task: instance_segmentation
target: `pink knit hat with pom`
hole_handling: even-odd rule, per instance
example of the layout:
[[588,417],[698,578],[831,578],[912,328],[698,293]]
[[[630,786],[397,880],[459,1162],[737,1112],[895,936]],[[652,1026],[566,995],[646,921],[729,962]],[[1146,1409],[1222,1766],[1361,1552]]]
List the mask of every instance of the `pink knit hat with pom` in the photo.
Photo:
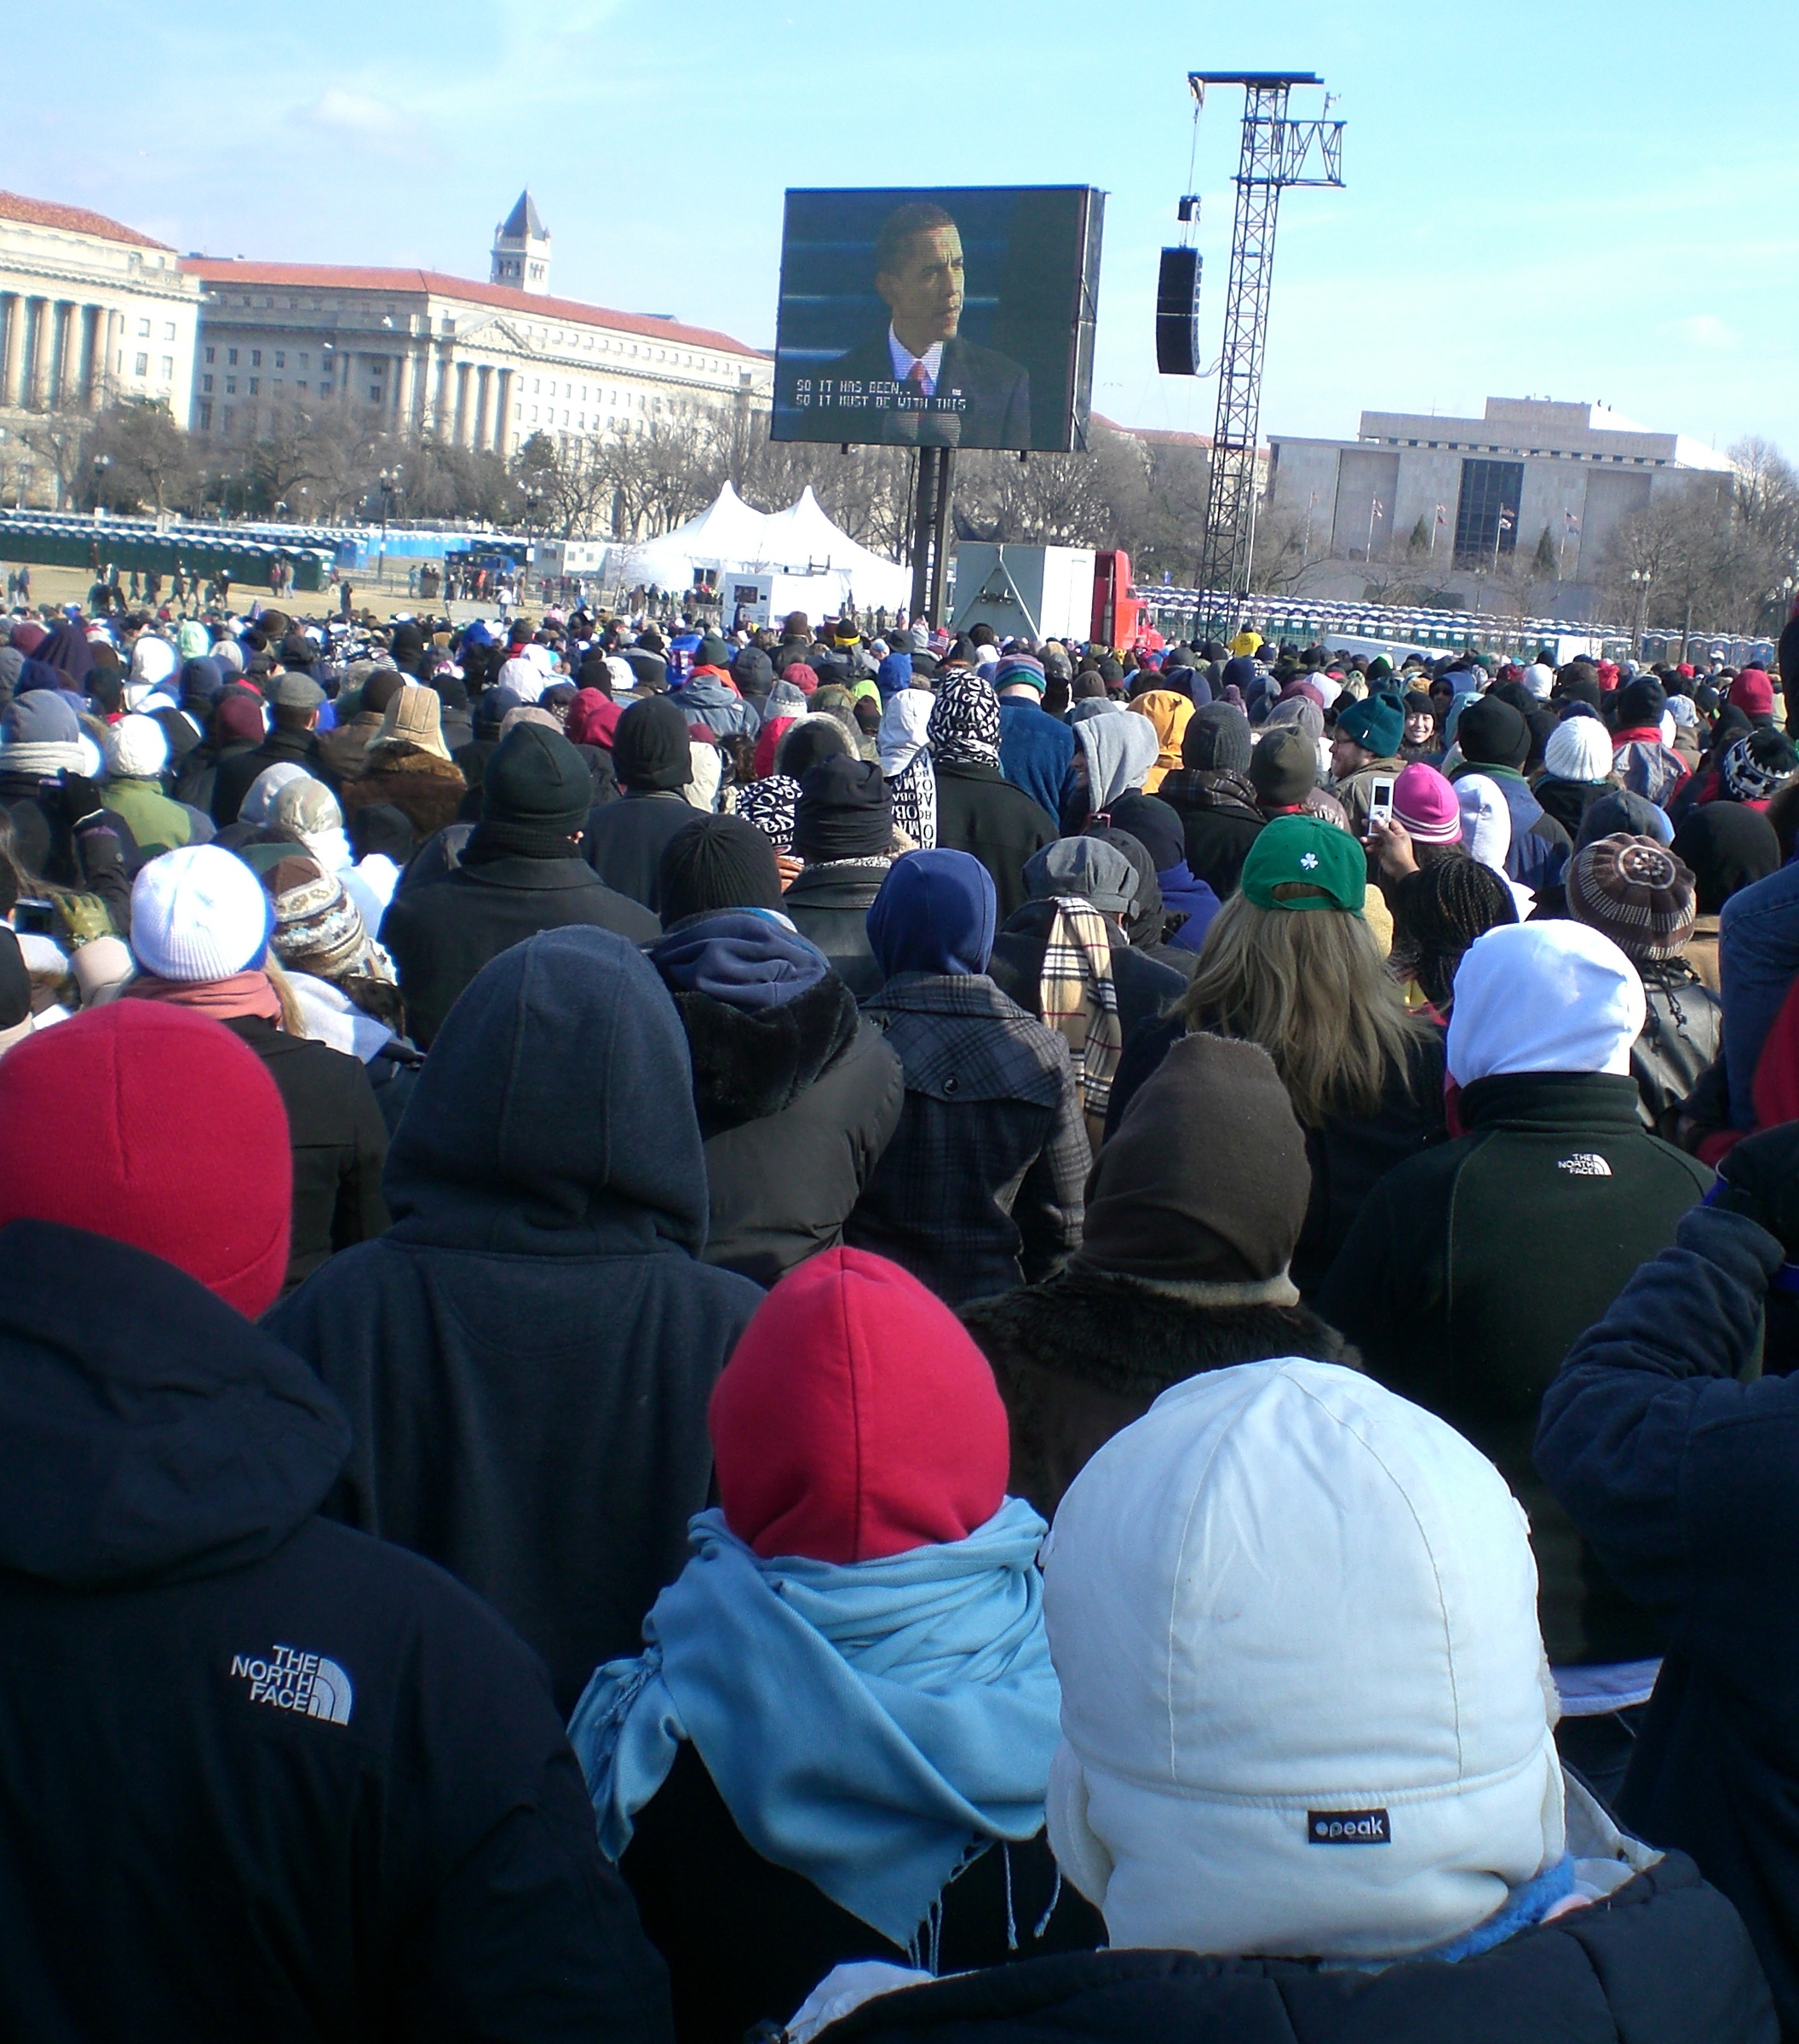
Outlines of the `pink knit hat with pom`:
[[1459,807],[1452,784],[1437,769],[1419,761],[1405,766],[1394,784],[1394,815],[1415,841],[1428,843],[1458,843],[1462,834]]

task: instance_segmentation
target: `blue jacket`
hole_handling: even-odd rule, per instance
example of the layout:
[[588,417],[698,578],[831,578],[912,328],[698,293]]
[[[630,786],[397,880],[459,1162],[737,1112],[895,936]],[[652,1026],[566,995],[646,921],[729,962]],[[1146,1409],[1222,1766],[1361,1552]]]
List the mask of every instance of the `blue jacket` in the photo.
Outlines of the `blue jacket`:
[[1799,969],[1799,864],[1789,864],[1728,898],[1720,916],[1720,965],[1724,1011],[1723,1048],[1730,1092],[1731,1125],[1745,1130],[1756,1125],[1752,1089],[1763,1044]]
[[1026,790],[1052,817],[1060,814],[1076,746],[1073,731],[1043,709],[1039,703],[1009,697],[1000,701],[1000,767],[1006,778]]
[[1792,1622],[1799,1582],[1799,1377],[1758,1377],[1765,1294],[1784,1257],[1780,1243],[1744,1215],[1701,1207],[1681,1220],[1674,1245],[1640,1268],[1603,1317],[1575,1343],[1543,1398],[1534,1458],[1539,1472],[1627,1595],[1655,1616],[1667,1643],[1667,1654],[1622,1793],[1619,1819],[1650,1843],[1686,1850],[1741,1912],[1767,1970],[1787,2035],[1799,2035],[1799,1628]]
[[911,685],[912,672],[912,655],[906,652],[893,652],[885,656],[879,664],[876,676],[877,685],[883,702],[894,694]]
[[762,719],[758,711],[717,675],[709,670],[700,672],[674,693],[674,699],[691,721],[701,722],[719,737],[739,732],[753,736],[760,731]]
[[1207,881],[1193,875],[1186,861],[1157,873],[1165,909],[1171,915],[1178,913],[1186,917],[1180,928],[1166,940],[1170,947],[1196,954],[1202,950],[1206,934],[1221,904],[1216,893]]

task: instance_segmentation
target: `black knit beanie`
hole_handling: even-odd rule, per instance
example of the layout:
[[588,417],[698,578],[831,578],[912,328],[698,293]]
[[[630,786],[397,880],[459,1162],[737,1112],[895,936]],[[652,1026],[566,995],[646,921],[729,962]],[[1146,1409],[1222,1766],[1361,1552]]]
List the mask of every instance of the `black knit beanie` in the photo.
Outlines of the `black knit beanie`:
[[664,849],[658,870],[662,916],[666,928],[690,916],[732,908],[779,910],[782,900],[780,878],[772,840],[745,818],[727,814],[696,816],[693,824],[677,832]]
[[1493,765],[1516,770],[1523,767],[1531,750],[1532,733],[1522,715],[1512,705],[1488,696],[1477,698],[1463,711],[1456,727],[1456,742],[1463,757],[1471,766]]
[[565,858],[574,855],[570,839],[583,828],[593,799],[592,781],[584,760],[566,738],[540,724],[520,724],[501,742],[487,761],[481,787],[480,821],[464,851],[464,862],[478,864],[488,858],[516,855],[542,858]]
[[882,857],[890,851],[893,830],[892,805],[879,764],[845,755],[819,761],[805,773],[796,811],[792,844],[795,855],[808,863]]
[[693,780],[693,766],[687,720],[678,704],[664,696],[635,702],[619,719],[613,741],[613,765],[618,782],[630,793],[679,791]]
[[1659,682],[1652,676],[1641,676],[1618,689],[1615,700],[1615,730],[1630,730],[1658,725],[1666,708],[1666,695]]

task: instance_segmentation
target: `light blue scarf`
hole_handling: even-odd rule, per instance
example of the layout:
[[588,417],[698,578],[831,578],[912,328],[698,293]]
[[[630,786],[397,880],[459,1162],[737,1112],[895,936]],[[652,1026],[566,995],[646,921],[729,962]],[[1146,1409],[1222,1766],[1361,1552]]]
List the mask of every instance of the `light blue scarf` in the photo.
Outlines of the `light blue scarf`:
[[633,1818],[664,1783],[682,1740],[692,1740],[741,1833],[762,1856],[798,1874],[894,1944],[906,1944],[973,1843],[1027,1840],[1041,1828],[1050,1759],[1059,1740],[1060,1691],[1046,1646],[1037,1552],[1047,1528],[1026,1501],[1009,1498],[991,1520],[963,1540],[849,1566],[794,1558],[764,1560],[730,1533],[716,1509],[689,1522],[694,1556],[645,1620],[646,1653],[597,1669],[576,1708],[569,1730],[597,1812],[601,1847],[616,1860],[630,1840]]

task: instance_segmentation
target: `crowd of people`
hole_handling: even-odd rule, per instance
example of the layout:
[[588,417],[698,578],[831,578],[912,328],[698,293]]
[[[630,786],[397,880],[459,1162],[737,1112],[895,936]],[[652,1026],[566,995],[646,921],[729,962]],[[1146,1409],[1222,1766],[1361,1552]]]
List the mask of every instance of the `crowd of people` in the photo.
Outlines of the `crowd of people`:
[[[1589,661],[1373,658],[1260,640],[1086,646],[803,617],[735,634],[582,610],[479,624],[36,609],[18,601],[0,642],[0,2030],[18,2036],[618,2038],[624,2044],[1089,2039],[1799,2040],[1799,1680],[1785,1629],[1799,1400],[1799,762],[1768,671]],[[1777,663],[1799,711],[1799,605]]]

